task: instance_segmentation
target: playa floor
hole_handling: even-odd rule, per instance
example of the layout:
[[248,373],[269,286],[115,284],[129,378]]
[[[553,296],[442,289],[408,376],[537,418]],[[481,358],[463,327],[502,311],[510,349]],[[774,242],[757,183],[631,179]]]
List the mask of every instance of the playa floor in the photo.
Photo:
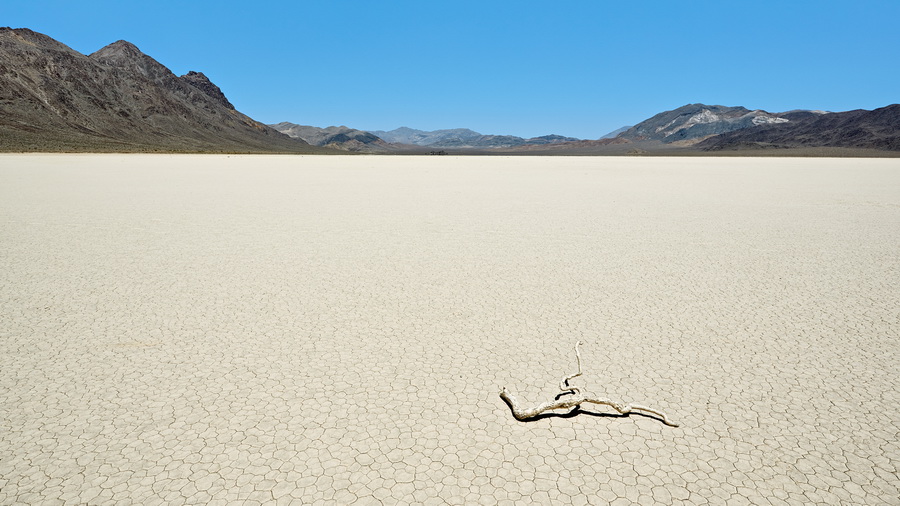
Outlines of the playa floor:
[[[900,503],[900,161],[848,159],[98,155],[0,155],[0,504],[451,503],[718,504]],[[586,413],[519,422],[498,394],[506,386],[529,406],[553,400],[561,379],[577,370],[573,346],[580,339],[584,375],[571,382],[596,396],[660,409],[681,426],[671,428],[652,416],[615,416],[611,408],[584,406]]]

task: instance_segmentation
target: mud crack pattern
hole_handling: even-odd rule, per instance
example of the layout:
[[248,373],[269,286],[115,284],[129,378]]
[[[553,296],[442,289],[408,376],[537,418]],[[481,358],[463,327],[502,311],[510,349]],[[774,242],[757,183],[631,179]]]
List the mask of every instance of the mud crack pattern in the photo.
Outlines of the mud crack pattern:
[[[0,155],[0,504],[521,504],[672,504],[897,504],[900,413],[900,166],[896,160],[781,159],[545,158]],[[525,399],[552,399],[561,375],[573,370],[572,345],[582,339],[583,387],[591,393],[659,408],[681,424],[677,429],[643,416],[582,416],[517,422],[497,393],[507,385]]]

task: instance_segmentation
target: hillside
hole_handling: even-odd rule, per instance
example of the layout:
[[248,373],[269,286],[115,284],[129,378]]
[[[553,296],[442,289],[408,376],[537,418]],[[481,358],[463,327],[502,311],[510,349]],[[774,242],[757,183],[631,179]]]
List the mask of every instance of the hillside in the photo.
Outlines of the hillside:
[[764,149],[769,148],[782,149],[816,147],[837,147],[900,151],[900,103],[873,110],[858,110],[826,114],[796,113],[785,114],[792,120],[788,123],[760,126],[731,132],[711,138],[699,143],[696,147],[709,151],[716,151],[742,149]]
[[322,150],[282,134],[238,112],[217,86],[201,73],[192,72],[180,77],[127,41],[115,42],[88,56],[80,53],[45,35],[26,29],[0,28],[0,151],[73,151],[314,152]]

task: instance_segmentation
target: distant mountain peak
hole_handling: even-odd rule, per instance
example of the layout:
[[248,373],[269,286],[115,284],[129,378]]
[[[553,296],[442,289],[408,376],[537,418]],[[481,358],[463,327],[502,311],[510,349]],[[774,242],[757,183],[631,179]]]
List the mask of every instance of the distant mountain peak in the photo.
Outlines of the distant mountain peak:
[[609,139],[617,137],[620,134],[633,127],[630,125],[627,126],[624,126],[610,132],[599,138],[602,139]]
[[281,122],[268,126],[290,137],[301,140],[315,146],[327,147],[344,151],[365,152],[383,152],[394,149],[383,140],[372,133],[350,128],[346,126],[332,126],[325,128],[297,124],[289,122]]
[[138,47],[127,41],[119,40],[100,49],[88,56],[100,63],[114,67],[119,67],[137,71],[154,80],[173,78],[176,77],[169,69],[151,57],[142,52]]
[[135,45],[125,40],[118,40],[94,52],[89,56],[96,58],[111,58],[136,57],[145,56],[143,52]]
[[695,103],[685,105],[676,109],[660,113],[638,124],[619,134],[618,137],[634,141],[643,140],[660,141],[664,143],[680,142],[696,142],[712,135],[716,135],[757,125],[788,122],[789,119],[761,110],[750,110],[742,106],[733,107]]

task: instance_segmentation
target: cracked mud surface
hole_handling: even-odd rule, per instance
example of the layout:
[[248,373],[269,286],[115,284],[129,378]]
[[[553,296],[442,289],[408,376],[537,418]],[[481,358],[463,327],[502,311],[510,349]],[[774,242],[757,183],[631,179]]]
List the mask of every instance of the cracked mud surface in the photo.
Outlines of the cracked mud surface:
[[[727,503],[732,504],[893,503],[900,497],[900,166],[896,160],[655,158],[544,158],[0,155],[0,504],[357,503]],[[506,385],[529,405],[551,400],[562,377],[575,371],[574,343],[581,339],[584,375],[573,381],[589,393],[661,409],[682,426],[674,428],[648,417],[575,416],[518,423],[497,394]]]

